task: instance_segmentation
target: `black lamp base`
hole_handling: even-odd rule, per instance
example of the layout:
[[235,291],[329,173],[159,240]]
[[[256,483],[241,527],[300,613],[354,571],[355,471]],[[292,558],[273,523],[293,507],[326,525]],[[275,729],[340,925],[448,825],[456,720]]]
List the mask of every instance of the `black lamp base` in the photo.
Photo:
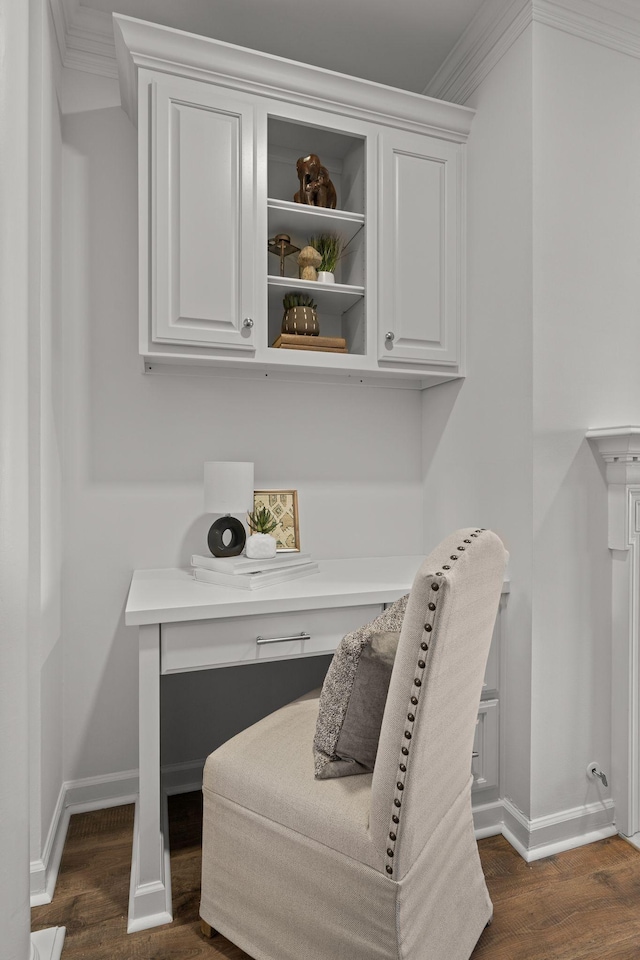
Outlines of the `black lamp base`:
[[[208,544],[211,554],[216,557],[232,557],[241,554],[246,542],[246,532],[242,523],[235,517],[228,515],[214,521],[208,533]],[[228,542],[225,542],[225,536],[229,532]]]

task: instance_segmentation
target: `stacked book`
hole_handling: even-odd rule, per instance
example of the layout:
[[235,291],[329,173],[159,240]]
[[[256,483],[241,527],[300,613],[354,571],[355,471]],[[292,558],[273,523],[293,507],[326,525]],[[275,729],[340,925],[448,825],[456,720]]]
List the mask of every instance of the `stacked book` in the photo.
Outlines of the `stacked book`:
[[196,580],[223,586],[252,590],[286,581],[308,576],[319,571],[318,563],[312,561],[309,553],[283,552],[270,559],[251,559],[243,555],[233,557],[221,558],[192,555],[191,560],[193,575]]
[[341,337],[326,337],[314,335],[290,334],[281,334],[273,344],[274,348],[296,349],[301,350],[336,353],[348,353],[346,339]]

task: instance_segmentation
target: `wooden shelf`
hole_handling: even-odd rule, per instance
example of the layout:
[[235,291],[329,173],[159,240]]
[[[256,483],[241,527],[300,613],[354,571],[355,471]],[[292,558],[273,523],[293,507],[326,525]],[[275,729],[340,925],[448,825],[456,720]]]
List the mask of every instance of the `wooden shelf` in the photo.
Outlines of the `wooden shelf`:
[[319,313],[342,314],[363,297],[365,292],[364,287],[336,283],[332,284],[326,284],[313,281],[305,281],[287,277],[268,276],[268,294],[269,310],[283,312],[282,299],[286,292],[294,292],[309,293],[317,303]]

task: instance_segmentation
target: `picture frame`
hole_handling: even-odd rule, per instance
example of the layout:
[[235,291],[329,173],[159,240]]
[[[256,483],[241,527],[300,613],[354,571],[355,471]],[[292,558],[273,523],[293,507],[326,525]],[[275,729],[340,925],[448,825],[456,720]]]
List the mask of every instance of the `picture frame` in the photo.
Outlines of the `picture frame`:
[[278,524],[271,534],[277,541],[277,553],[294,552],[300,552],[297,490],[255,490],[254,495],[254,510],[264,507],[270,510]]

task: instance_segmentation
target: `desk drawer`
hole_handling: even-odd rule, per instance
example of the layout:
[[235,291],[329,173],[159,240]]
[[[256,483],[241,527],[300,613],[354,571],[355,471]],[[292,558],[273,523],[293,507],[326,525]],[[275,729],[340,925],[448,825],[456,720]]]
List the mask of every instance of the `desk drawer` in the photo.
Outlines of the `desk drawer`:
[[161,674],[167,674],[216,667],[318,655],[333,652],[343,636],[365,624],[382,613],[382,605],[366,605],[278,614],[263,615],[201,621],[186,621],[161,625]]

